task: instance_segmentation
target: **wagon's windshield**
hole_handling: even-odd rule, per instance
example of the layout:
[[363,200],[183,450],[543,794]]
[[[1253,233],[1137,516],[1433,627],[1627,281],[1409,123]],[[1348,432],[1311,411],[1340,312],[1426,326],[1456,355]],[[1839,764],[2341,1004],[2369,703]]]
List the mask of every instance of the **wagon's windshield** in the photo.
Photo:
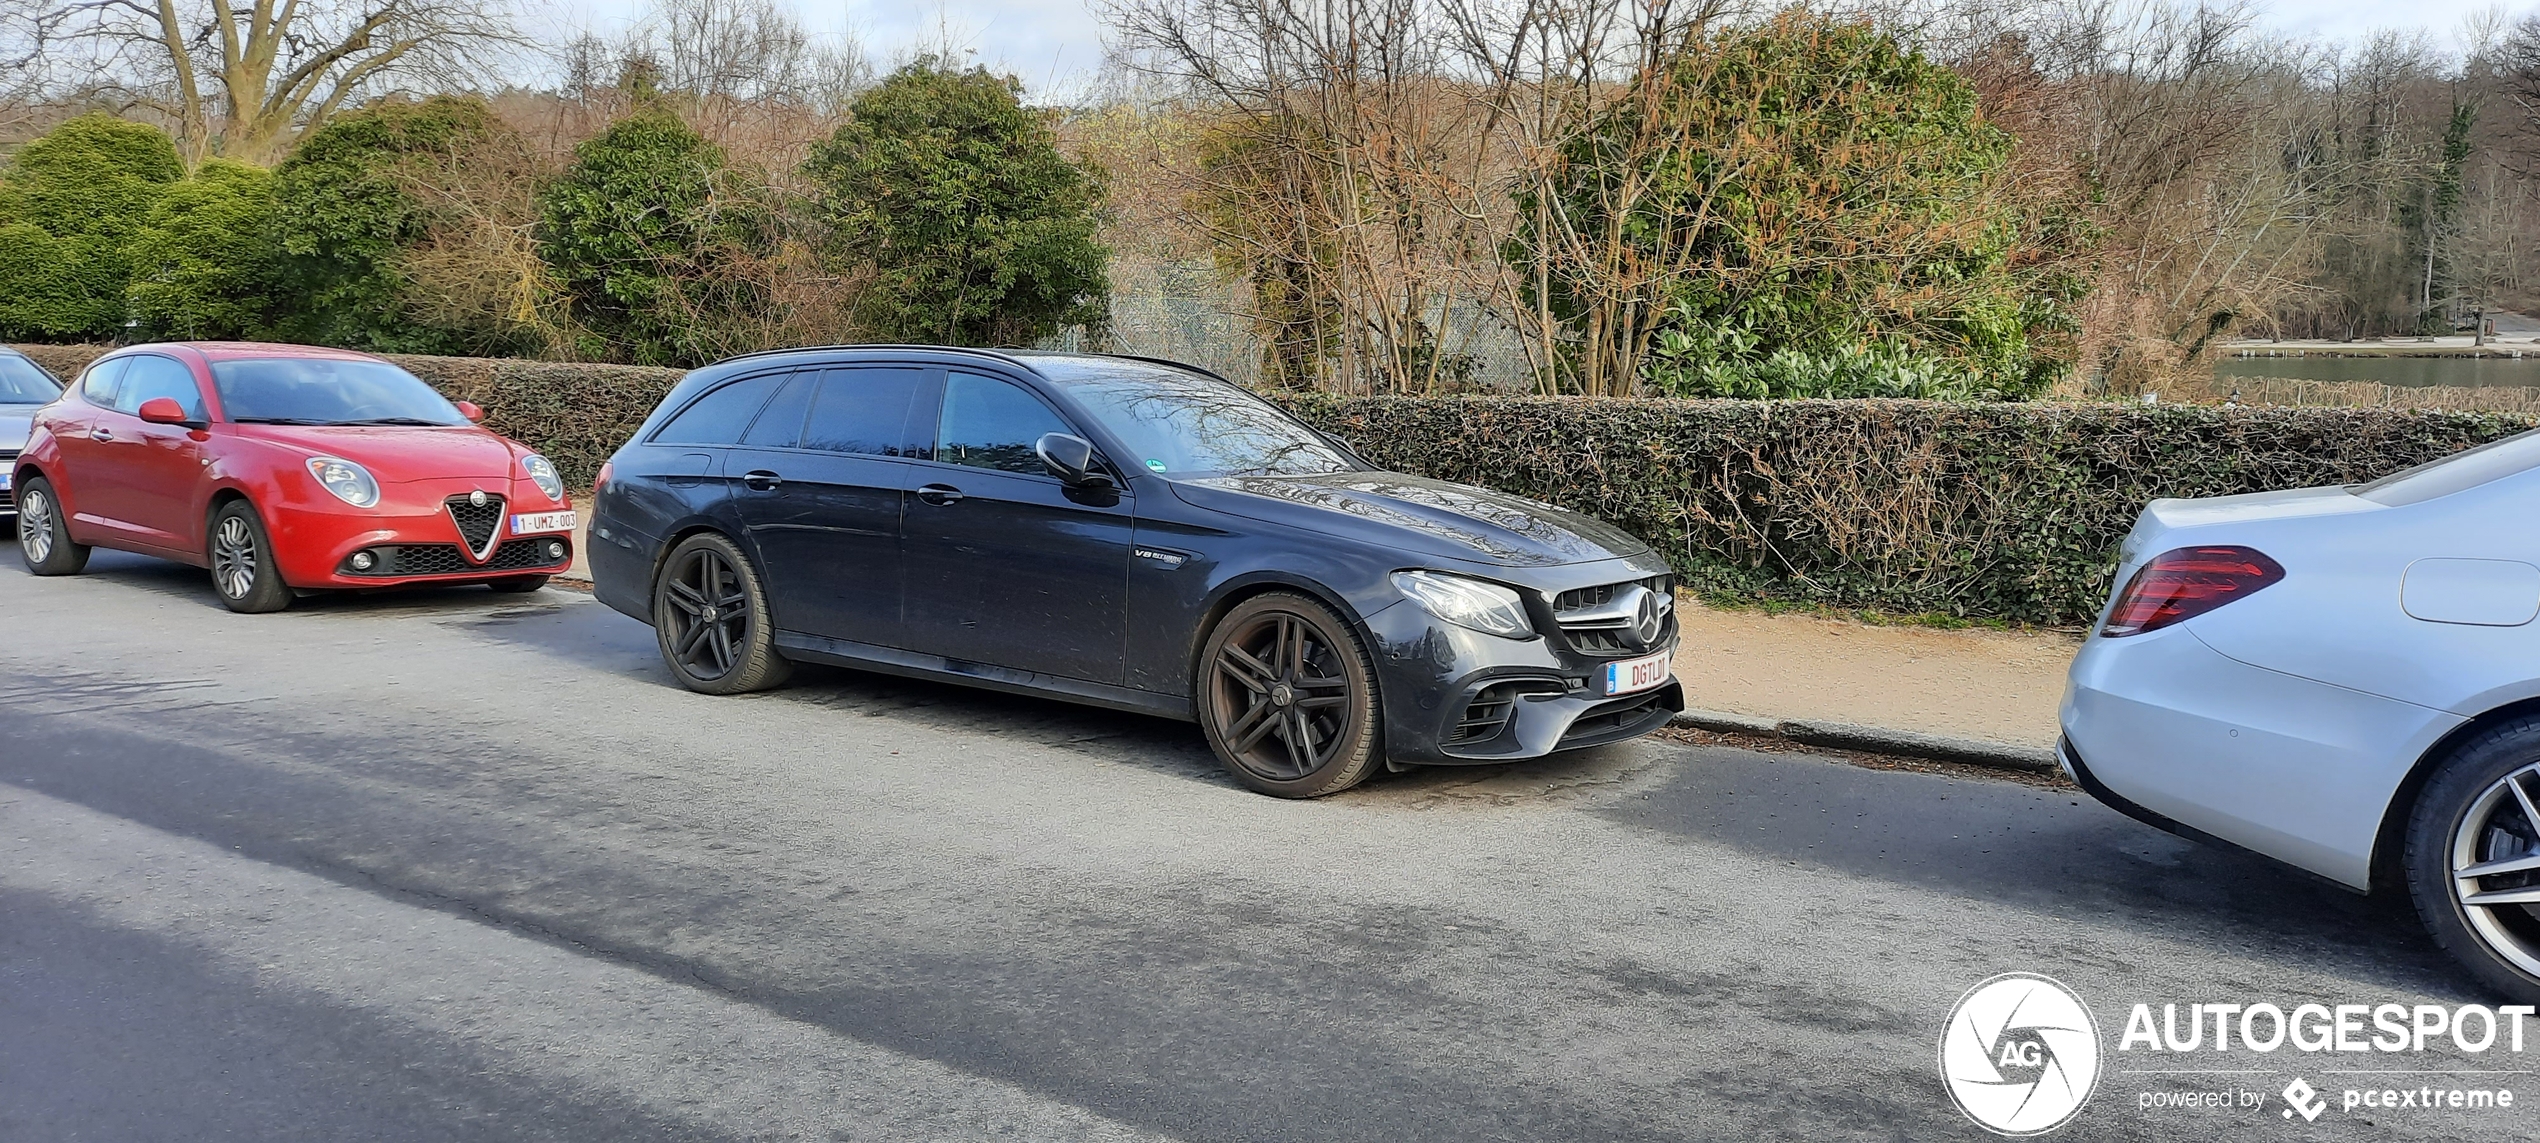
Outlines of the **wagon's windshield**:
[[387,362],[320,358],[271,358],[218,361],[210,366],[225,416],[233,422],[297,425],[401,425],[462,426],[470,423],[451,402],[414,375]]
[[1064,388],[1131,453],[1117,462],[1164,475],[1305,475],[1354,470],[1358,466],[1319,435],[1260,398],[1232,384],[1170,367],[1117,359],[1033,358],[1034,368]]
[[0,404],[44,404],[55,400],[61,393],[59,385],[40,368],[27,359],[13,354],[0,354]]

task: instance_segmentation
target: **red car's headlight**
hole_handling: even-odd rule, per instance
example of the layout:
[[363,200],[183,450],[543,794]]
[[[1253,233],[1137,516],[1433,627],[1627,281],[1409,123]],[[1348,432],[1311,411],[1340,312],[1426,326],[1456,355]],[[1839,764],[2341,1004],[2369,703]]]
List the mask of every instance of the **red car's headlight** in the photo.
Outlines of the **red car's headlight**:
[[378,483],[362,466],[339,458],[322,456],[310,458],[306,463],[310,472],[328,492],[352,506],[366,508],[378,505],[381,493]]

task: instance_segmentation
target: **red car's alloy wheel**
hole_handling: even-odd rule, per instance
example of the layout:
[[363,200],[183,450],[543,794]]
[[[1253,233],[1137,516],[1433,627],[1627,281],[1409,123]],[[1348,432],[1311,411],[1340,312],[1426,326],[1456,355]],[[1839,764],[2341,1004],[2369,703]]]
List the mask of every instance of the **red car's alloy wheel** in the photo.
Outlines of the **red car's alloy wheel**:
[[254,590],[258,559],[258,547],[245,519],[236,515],[228,515],[221,520],[212,545],[212,574],[219,589],[226,598],[243,599]]
[[18,522],[19,540],[30,564],[44,564],[50,560],[55,546],[53,515],[50,497],[41,490],[29,491],[21,504]]
[[283,610],[291,605],[294,596],[277,569],[268,535],[251,505],[244,500],[231,500],[214,511],[210,524],[209,562],[212,581],[225,606],[240,613],[265,613]]
[[49,482],[39,477],[30,477],[19,491],[19,511],[16,527],[22,558],[29,571],[38,576],[74,575],[83,570],[91,549],[71,540],[60,504]]

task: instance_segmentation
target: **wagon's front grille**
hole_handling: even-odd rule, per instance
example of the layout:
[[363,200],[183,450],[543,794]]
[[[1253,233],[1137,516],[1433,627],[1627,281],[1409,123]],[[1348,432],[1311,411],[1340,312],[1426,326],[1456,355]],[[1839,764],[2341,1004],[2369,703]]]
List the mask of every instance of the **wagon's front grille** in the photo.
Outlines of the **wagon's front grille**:
[[[1664,575],[1568,590],[1555,595],[1551,606],[1563,637],[1574,652],[1589,656],[1610,658],[1642,653],[1665,643],[1675,630],[1672,576]],[[1610,606],[1622,592],[1637,585],[1658,596],[1665,610],[1658,637],[1644,645],[1632,629],[1632,617],[1615,614]]]
[[504,516],[505,502],[504,497],[489,494],[482,505],[473,504],[470,496],[453,496],[444,503],[469,553],[480,559],[487,558],[494,537],[498,531]]
[[[571,558],[570,544],[560,536],[510,540],[500,545],[489,560],[481,564],[469,562],[456,545],[385,545],[366,549],[376,561],[369,569],[355,569],[347,562],[342,574],[376,578],[491,572],[522,571],[560,566]],[[550,544],[562,547],[563,555],[549,555]]]

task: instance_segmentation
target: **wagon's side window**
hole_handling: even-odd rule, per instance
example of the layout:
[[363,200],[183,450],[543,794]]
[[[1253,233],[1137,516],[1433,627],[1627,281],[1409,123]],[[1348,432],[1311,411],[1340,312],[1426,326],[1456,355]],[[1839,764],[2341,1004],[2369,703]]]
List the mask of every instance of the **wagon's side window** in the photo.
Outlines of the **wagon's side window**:
[[770,373],[743,379],[716,389],[689,405],[654,435],[654,442],[667,444],[736,445],[747,427],[788,373]]
[[934,459],[940,462],[1033,475],[1047,475],[1033,448],[1041,436],[1050,432],[1073,433],[1072,429],[1031,392],[1003,380],[955,371],[947,377]]

